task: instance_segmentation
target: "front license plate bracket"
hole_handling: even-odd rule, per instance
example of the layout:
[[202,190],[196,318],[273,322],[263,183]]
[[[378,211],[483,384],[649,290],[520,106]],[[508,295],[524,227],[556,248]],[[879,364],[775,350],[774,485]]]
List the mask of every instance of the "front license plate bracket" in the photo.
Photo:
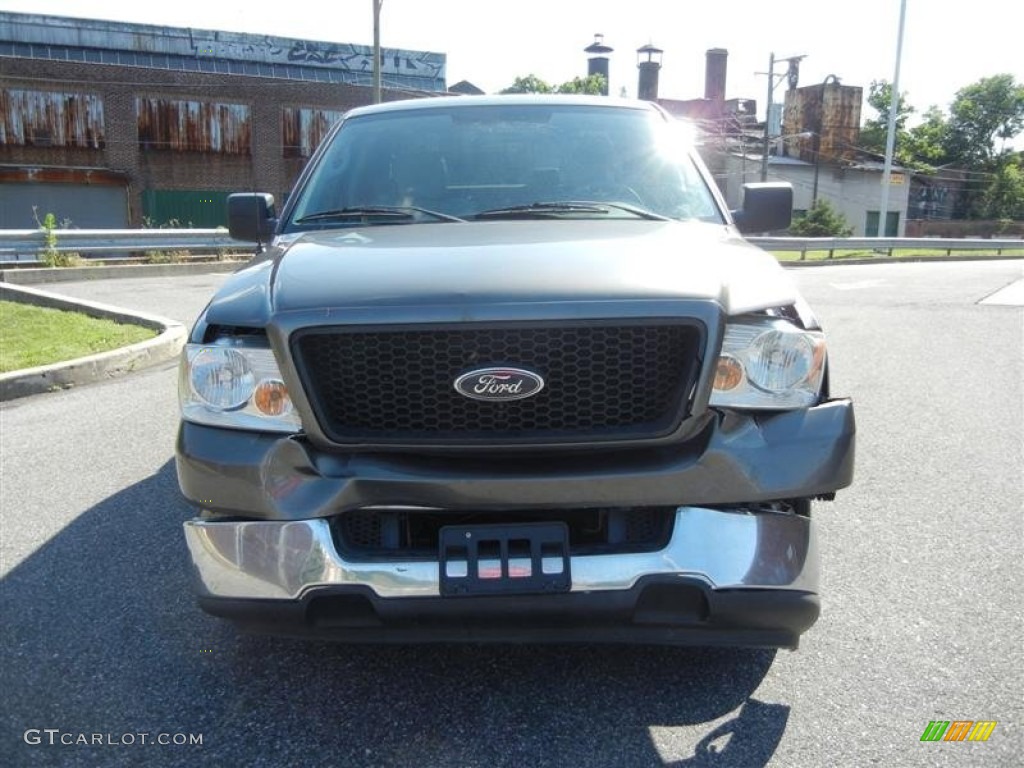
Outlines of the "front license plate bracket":
[[447,526],[440,529],[439,547],[440,591],[442,596],[459,596],[521,594],[539,594],[569,592],[571,585],[568,526],[562,522],[497,525]]

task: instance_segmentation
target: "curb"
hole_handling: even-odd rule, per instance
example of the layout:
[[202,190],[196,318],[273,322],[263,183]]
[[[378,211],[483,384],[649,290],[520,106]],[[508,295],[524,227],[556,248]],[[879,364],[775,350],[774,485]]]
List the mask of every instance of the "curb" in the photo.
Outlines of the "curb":
[[247,261],[219,261],[188,264],[140,264],[78,267],[49,267],[0,270],[0,282],[23,285],[105,279],[207,274],[222,272],[233,272],[245,265]]
[[109,305],[70,298],[35,289],[0,283],[0,299],[57,309],[77,311],[92,317],[114,320],[118,322],[139,325],[160,332],[156,337],[121,348],[57,363],[0,374],[0,401],[4,401],[105,380],[125,375],[140,369],[176,358],[185,344],[188,331],[181,323],[158,316],[127,310]]
[[828,259],[793,261],[779,261],[779,264],[785,268],[794,267],[806,267],[852,265],[915,263],[938,262],[971,262],[992,261],[1023,260],[1024,256],[1016,255],[984,255],[982,256],[937,256],[905,257],[901,258],[887,257],[856,259]]

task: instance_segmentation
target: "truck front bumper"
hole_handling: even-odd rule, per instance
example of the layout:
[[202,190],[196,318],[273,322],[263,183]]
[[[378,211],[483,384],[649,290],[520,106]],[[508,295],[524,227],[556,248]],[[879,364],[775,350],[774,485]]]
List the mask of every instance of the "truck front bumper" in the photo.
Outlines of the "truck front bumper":
[[184,526],[195,569],[203,607],[211,613],[277,632],[322,633],[347,639],[406,641],[473,639],[625,641],[795,646],[800,634],[817,619],[818,556],[812,521],[794,514],[682,507],[676,510],[672,538],[662,550],[644,553],[571,556],[572,590],[564,594],[453,598],[440,597],[438,561],[351,562],[338,553],[327,520],[234,522],[189,521]]
[[406,506],[475,511],[521,509],[665,506],[737,506],[755,502],[814,497],[831,493],[852,483],[855,449],[854,407],[849,400],[833,400],[806,410],[756,414],[711,413],[703,429],[681,445],[618,452],[580,450],[555,456],[461,456],[372,453],[336,453],[319,450],[304,439],[181,423],[176,454],[179,484],[185,496],[210,516],[270,520],[303,520],[333,517],[349,510],[385,506]]
[[[576,453],[555,457],[518,456],[506,459],[323,452],[299,438],[250,433],[184,423],[179,433],[177,459],[179,482],[185,495],[204,509],[202,516],[184,525],[195,569],[201,605],[209,612],[277,633],[322,633],[352,641],[509,640],[625,641],[793,647],[818,615],[818,558],[812,520],[801,515],[774,511],[757,503],[828,495],[852,482],[855,429],[852,403],[838,399],[805,410],[772,414],[714,413],[701,433],[680,446],[640,451]],[[349,511],[403,505],[470,512],[658,506],[675,509],[671,537],[658,551],[571,555],[571,590],[560,594],[441,597],[438,559],[352,559],[339,550],[331,531],[334,519]]]

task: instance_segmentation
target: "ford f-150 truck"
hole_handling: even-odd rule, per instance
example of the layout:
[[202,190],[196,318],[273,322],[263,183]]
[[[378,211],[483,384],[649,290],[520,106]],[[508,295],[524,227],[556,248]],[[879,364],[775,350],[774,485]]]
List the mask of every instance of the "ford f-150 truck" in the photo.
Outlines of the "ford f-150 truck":
[[181,490],[199,511],[184,527],[202,608],[251,628],[360,641],[586,641],[793,647],[818,616],[818,555],[811,501],[830,499],[853,479],[855,429],[852,403],[831,394],[825,335],[777,261],[740,236],[789,226],[793,190],[782,184],[746,184],[741,208],[730,212],[695,150],[690,129],[649,103],[603,98],[504,96],[419,99],[354,109],[334,126],[303,172],[279,215],[269,194],[231,195],[228,226],[234,237],[263,244],[259,253],[221,286],[192,329],[181,363],[177,467]]

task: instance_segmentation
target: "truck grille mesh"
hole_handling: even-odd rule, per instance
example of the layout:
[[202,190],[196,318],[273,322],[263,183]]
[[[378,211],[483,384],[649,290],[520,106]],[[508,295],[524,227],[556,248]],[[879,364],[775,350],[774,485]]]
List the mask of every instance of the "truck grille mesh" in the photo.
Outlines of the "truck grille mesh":
[[[538,443],[590,439],[635,439],[666,434],[682,420],[699,362],[701,334],[696,325],[593,324],[535,327],[438,328],[407,330],[309,329],[293,334],[292,348],[304,387],[324,432],[335,442],[371,441],[388,443],[515,442]],[[469,370],[491,366],[520,366],[537,372],[546,380],[544,389],[531,398],[502,402],[483,402],[465,398],[454,389],[455,378]]]

